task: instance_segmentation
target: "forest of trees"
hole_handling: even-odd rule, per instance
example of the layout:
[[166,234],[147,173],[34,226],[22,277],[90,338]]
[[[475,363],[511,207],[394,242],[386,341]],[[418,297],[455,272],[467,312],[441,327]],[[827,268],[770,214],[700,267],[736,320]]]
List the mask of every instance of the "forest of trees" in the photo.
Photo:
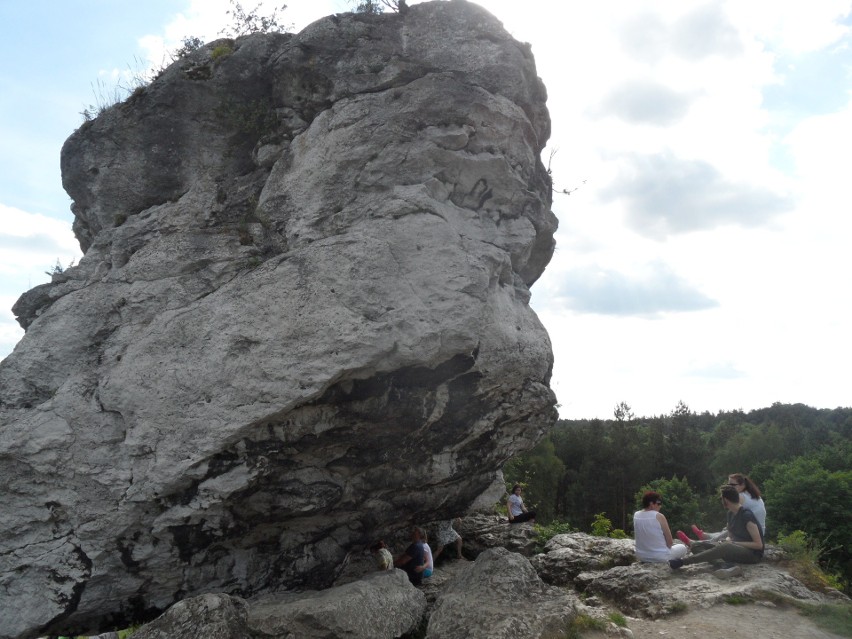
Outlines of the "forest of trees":
[[799,529],[824,550],[823,557],[831,569],[849,583],[852,573],[852,408],[816,409],[800,404],[776,404],[760,410],[695,414],[682,401],[667,415],[637,418],[624,401],[615,407],[613,420],[560,420],[548,436],[531,450],[510,460],[503,468],[507,485],[520,482],[525,488],[525,503],[538,512],[538,524],[564,522],[581,531],[591,531],[597,515],[603,514],[617,528],[632,533],[632,514],[637,508],[637,495],[652,485],[664,495],[664,512],[673,528],[689,532],[689,524],[696,523],[706,530],[721,530],[726,517],[718,502],[718,488],[732,472],[748,474],[762,491],[767,508],[767,535],[770,541]]

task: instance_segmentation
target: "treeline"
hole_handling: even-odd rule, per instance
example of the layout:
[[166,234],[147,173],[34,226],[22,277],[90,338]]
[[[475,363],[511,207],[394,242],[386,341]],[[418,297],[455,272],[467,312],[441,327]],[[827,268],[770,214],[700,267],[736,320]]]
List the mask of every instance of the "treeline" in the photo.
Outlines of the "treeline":
[[800,404],[776,404],[760,410],[695,414],[682,401],[667,415],[637,418],[625,402],[616,405],[612,420],[560,420],[550,434],[533,449],[510,460],[504,468],[507,484],[520,483],[525,486],[525,501],[538,511],[538,523],[566,522],[581,531],[590,531],[597,515],[603,513],[615,527],[631,533],[637,493],[649,485],[666,486],[671,494],[663,510],[675,528],[687,525],[693,517],[707,530],[719,530],[724,524],[724,513],[717,502],[718,488],[732,472],[748,474],[762,489],[767,506],[767,534],[771,539],[801,529],[827,550],[825,555],[847,580],[852,576],[852,423],[852,408],[816,409]]

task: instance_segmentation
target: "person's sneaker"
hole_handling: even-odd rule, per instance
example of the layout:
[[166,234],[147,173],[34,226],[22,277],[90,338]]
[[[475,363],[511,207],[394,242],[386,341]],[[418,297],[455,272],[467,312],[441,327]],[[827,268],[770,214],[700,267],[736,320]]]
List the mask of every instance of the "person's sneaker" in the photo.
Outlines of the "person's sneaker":
[[734,577],[743,576],[743,571],[740,565],[736,565],[732,567],[716,570],[712,573],[716,578],[723,579],[729,579]]
[[678,530],[676,533],[677,538],[680,540],[688,547],[689,547],[692,541],[683,531]]
[[703,540],[705,539],[705,535],[704,531],[693,524],[691,527],[693,531],[696,535],[699,540]]
[[683,560],[679,559],[672,559],[668,561],[670,568],[674,570],[679,569],[684,565],[684,564]]

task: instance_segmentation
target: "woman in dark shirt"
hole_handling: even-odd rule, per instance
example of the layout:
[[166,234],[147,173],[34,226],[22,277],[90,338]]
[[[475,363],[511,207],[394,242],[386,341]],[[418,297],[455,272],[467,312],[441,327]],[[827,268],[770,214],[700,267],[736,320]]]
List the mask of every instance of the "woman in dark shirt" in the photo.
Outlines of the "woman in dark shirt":
[[727,562],[752,564],[759,562],[763,555],[764,541],[760,527],[753,513],[741,506],[736,488],[726,484],[721,490],[721,499],[724,507],[728,510],[727,517],[728,539],[724,542],[692,542],[691,549],[693,554],[683,559],[674,559],[669,561],[671,568],[676,569],[686,565],[717,560],[723,560]]

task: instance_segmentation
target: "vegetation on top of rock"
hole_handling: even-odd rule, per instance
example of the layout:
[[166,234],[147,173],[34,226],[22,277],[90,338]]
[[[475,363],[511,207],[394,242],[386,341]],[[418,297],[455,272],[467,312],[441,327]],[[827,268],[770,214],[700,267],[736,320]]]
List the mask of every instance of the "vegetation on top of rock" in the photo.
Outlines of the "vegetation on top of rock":
[[[167,54],[165,60],[158,66],[147,68],[140,60],[136,59],[133,66],[128,65],[128,71],[113,86],[109,86],[99,79],[91,85],[95,102],[86,105],[80,113],[86,122],[93,120],[114,105],[124,102],[127,98],[143,90],[155,79],[161,76],[170,65],[176,61],[185,58],[206,44],[200,37],[190,35],[183,38],[181,46]],[[224,36],[234,38],[255,33],[277,33],[286,32],[292,29],[292,24],[288,25],[281,22],[279,13],[286,9],[286,4],[267,12],[263,11],[263,2],[259,3],[247,11],[238,0],[229,0],[232,8],[225,12],[231,20],[219,33]],[[211,58],[214,62],[232,53],[234,48],[229,45],[218,45],[211,53]]]

